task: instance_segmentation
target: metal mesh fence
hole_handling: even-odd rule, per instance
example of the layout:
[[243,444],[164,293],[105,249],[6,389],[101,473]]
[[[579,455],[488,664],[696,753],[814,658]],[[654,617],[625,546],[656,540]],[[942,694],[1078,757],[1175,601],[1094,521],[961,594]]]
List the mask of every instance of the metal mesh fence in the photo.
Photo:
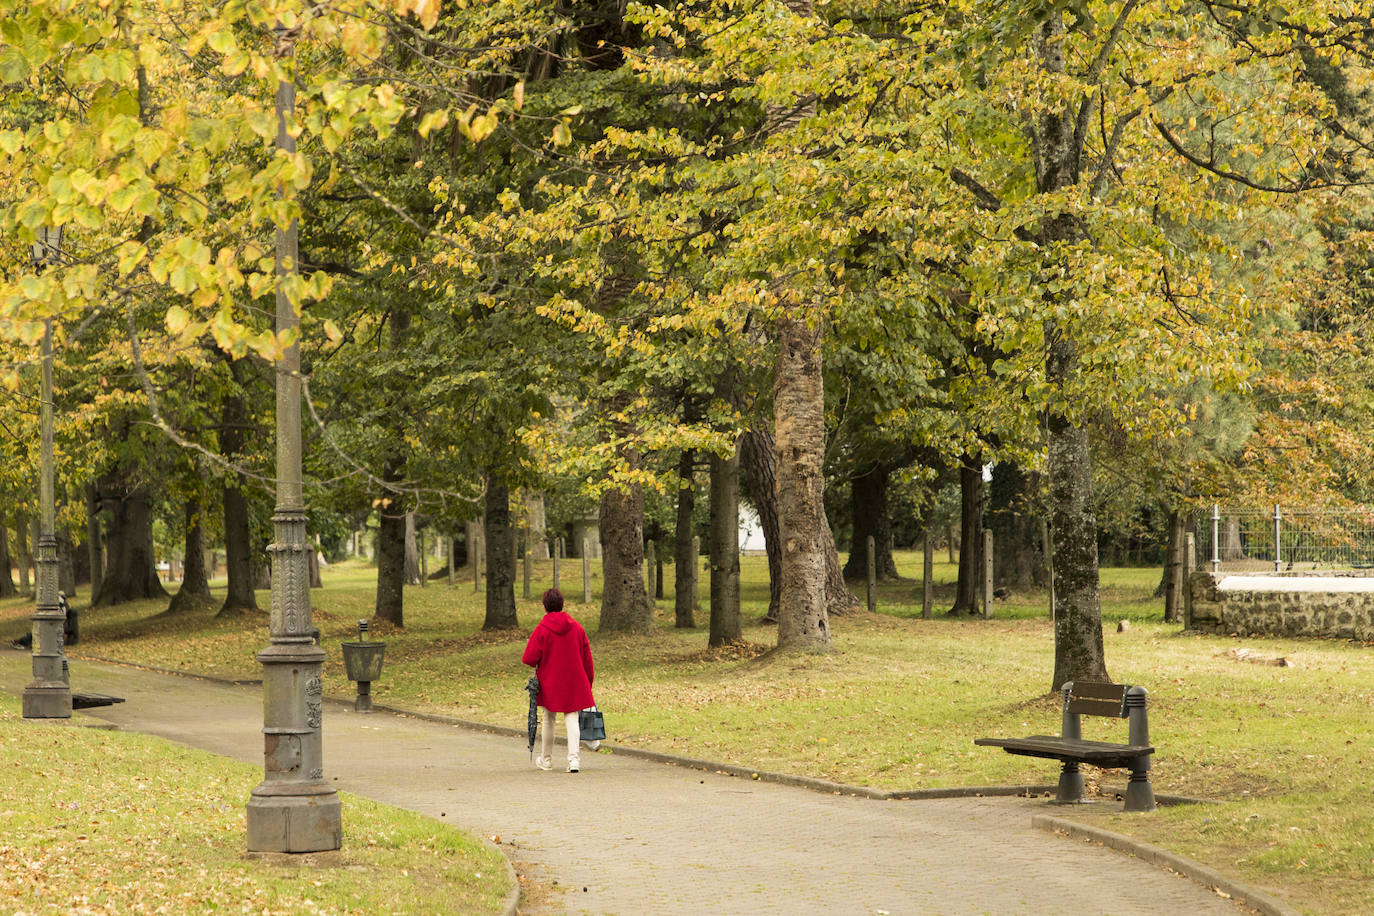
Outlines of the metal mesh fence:
[[1275,506],[1266,509],[1224,508],[1219,506],[1196,515],[1197,568],[1226,572],[1259,572],[1305,574],[1333,571],[1354,572],[1374,577],[1374,508],[1333,510],[1292,509]]

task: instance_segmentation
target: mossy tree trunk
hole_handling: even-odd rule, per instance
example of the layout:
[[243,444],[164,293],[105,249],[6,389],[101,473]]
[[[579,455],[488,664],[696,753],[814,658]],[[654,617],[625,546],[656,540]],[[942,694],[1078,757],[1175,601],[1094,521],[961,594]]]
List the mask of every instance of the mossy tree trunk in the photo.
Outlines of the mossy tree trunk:
[[510,506],[510,490],[504,472],[498,468],[491,468],[487,472],[485,502],[485,544],[487,581],[483,630],[510,629],[519,627],[514,591],[516,572],[515,532]]
[[787,315],[778,320],[778,353],[774,384],[776,487],[781,543],[781,584],[777,644],[779,649],[828,650],[831,646],[827,609],[827,564],[825,536],[828,532],[823,503],[824,394],[822,368],[822,323],[818,320],[811,324],[804,315]]
[[737,643],[742,640],[740,608],[739,519],[739,451],[736,447],[728,456],[710,455],[710,626],[708,645],[713,647]]

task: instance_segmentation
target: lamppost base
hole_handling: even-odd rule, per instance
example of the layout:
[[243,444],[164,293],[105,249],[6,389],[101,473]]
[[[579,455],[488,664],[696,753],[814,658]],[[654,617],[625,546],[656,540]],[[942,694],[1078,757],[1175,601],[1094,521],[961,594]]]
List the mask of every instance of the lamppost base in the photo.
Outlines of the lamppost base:
[[338,850],[342,845],[341,802],[337,792],[331,787],[322,783],[305,785],[294,783],[289,786],[277,787],[264,784],[254,788],[247,806],[247,850],[253,852],[304,853]]
[[24,691],[22,701],[22,714],[24,719],[70,719],[72,715],[72,699],[69,685],[61,681],[37,681],[27,686]]

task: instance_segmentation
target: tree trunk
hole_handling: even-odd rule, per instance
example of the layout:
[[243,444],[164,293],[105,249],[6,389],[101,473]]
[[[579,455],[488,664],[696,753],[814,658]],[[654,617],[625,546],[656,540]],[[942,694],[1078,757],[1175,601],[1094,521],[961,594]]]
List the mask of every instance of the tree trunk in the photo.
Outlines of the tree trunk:
[[1226,519],[1221,531],[1220,544],[1218,558],[1224,561],[1239,561],[1247,558],[1245,542],[1242,536],[1239,519],[1234,516]]
[[376,619],[399,628],[404,626],[403,609],[403,592],[405,568],[405,514],[394,504],[381,506],[376,543],[377,584],[374,612]]
[[1055,619],[1056,651],[1052,689],[1057,690],[1067,681],[1108,681],[1103,643],[1097,556],[1097,532],[1091,499],[1091,453],[1086,430],[1052,416],[1050,423],[1049,455],[1051,518],[1054,535],[1055,565]]
[[[236,473],[226,478],[222,495],[222,503],[227,583],[226,597],[218,615],[258,610],[254,588],[254,571],[249,503],[245,492],[246,482],[244,475]],[[231,394],[224,399],[222,410],[221,450],[230,461],[237,459],[245,445],[248,414],[245,400],[241,394]],[[239,374],[236,363],[230,366],[236,380]]]
[[55,537],[57,548],[58,568],[58,589],[64,595],[70,597],[75,595],[77,585],[75,557],[76,552],[70,529],[65,526],[59,525],[55,532]]
[[7,597],[19,597],[19,590],[14,587],[14,575],[11,571],[15,561],[10,558],[10,529],[5,526],[4,519],[0,519],[0,599]]
[[516,569],[515,533],[510,512],[510,493],[503,470],[490,469],[486,481],[485,510],[487,588],[485,595],[485,616],[483,630],[510,629],[519,627],[514,592]]
[[827,616],[842,615],[862,607],[862,603],[855,593],[849,588],[844,579],[842,566],[839,561],[838,551],[823,503],[820,510],[822,529],[820,533],[825,560]]
[[1008,462],[998,462],[993,468],[988,497],[988,527],[993,533],[996,556],[994,566],[994,587],[1017,591],[1024,591],[1046,585],[1046,573],[1038,514],[1033,511],[1033,481],[1017,466]]
[[12,561],[9,550],[9,539],[8,530],[4,523],[3,519],[0,519],[0,599],[12,598],[17,597],[18,592],[15,586],[12,574]]
[[[1054,534],[1055,566],[1055,663],[1051,689],[1056,691],[1067,681],[1111,681],[1105,665],[1101,619],[1096,523],[1092,497],[1092,456],[1088,432],[1083,421],[1052,409],[1047,417],[1050,518]],[[1078,105],[1049,109],[1040,119],[1038,134],[1042,172],[1038,177],[1038,192],[1053,196],[1079,183],[1082,138],[1078,128]],[[1045,321],[1046,380],[1053,391],[1062,396],[1074,390],[1079,371],[1077,344],[1055,317]],[[1065,246],[1081,243],[1086,232],[1071,213],[1046,214],[1040,231],[1039,250],[1052,259]],[[1055,76],[1065,72],[1065,31],[1062,12],[1055,10],[1041,24],[1040,52],[1042,69]],[[1072,303],[1063,302],[1064,292],[1045,292],[1050,314],[1075,312]],[[1061,264],[1047,263],[1046,269],[1063,269]]]
[[147,494],[142,486],[128,483],[131,469],[120,469],[104,475],[100,485],[102,506],[112,508],[109,535],[109,563],[100,593],[92,598],[92,607],[105,607],[138,600],[169,597],[158,577],[152,539],[152,513]]
[[739,451],[736,447],[729,456],[723,458],[713,453],[710,460],[710,629],[707,646],[714,647],[742,642],[740,605],[739,520]]
[[186,610],[209,603],[212,599],[204,560],[205,546],[202,505],[198,498],[187,499],[185,510],[185,535],[183,579],[180,587],[169,603],[168,613]]
[[822,325],[808,326],[807,321],[786,317],[778,320],[778,354],[774,385],[776,445],[776,489],[782,550],[778,648],[828,650],[831,645],[827,611],[827,563],[825,535],[829,533],[823,505],[824,394],[822,368]]
[[550,559],[550,549],[548,540],[546,500],[543,492],[531,492],[525,496],[525,507],[526,529],[533,561],[541,561]]
[[[385,492],[380,503],[376,554],[377,568],[377,586],[373,616],[381,623],[404,628],[404,584],[408,581],[407,570],[408,551],[407,522],[408,515],[399,493]],[[402,309],[389,310],[389,347],[392,358],[399,358],[407,345],[412,317]],[[402,438],[398,430],[393,449],[383,465],[383,479],[390,484],[402,480],[405,467],[405,455],[399,444]],[[391,398],[400,398],[400,393],[390,392]]]
[[28,517],[21,512],[16,519],[15,530],[17,541],[18,577],[19,582],[18,587],[20,595],[30,596],[30,570],[32,563],[32,556],[29,548],[28,531]]
[[415,513],[411,511],[404,514],[404,581],[406,585],[422,585],[422,577],[416,531]]
[[87,545],[89,553],[90,593],[93,596],[101,590],[104,572],[103,532],[95,486],[92,482],[86,486],[87,512]]
[[981,556],[983,500],[982,462],[980,456],[966,456],[961,459],[960,474],[961,507],[960,544],[955,603],[948,613],[952,615],[980,613],[978,597],[982,577]]
[[1187,587],[1184,581],[1184,554],[1188,519],[1186,514],[1174,508],[1169,514],[1168,531],[1163,580],[1165,604],[1164,619],[1168,622],[1179,622],[1183,615],[1183,589]]
[[[599,630],[603,632],[641,632],[650,630],[653,624],[654,608],[646,592],[644,575],[643,488],[637,483],[630,483],[620,489],[607,491],[600,500],[599,526],[604,578]],[[619,460],[631,472],[639,470],[641,459],[636,449],[622,445],[618,451]],[[621,394],[604,405],[612,416],[623,413],[628,407],[629,397]],[[629,440],[631,431],[626,423],[618,422],[613,432],[622,442]]]
[[696,560],[693,548],[693,518],[695,507],[695,451],[685,449],[681,454],[679,462],[679,482],[674,547],[675,585],[674,589],[675,605],[675,627],[680,628],[695,628],[694,614],[698,588]]
[[851,502],[853,513],[853,536],[848,560],[843,569],[843,576],[848,580],[861,580],[867,577],[867,537],[873,537],[875,547],[875,576],[879,581],[899,579],[892,552],[892,535],[888,512],[888,485],[892,470],[884,464],[877,464],[862,473],[851,478]]
[[[755,427],[745,431],[741,438],[739,454],[746,490],[759,516],[764,537],[769,573],[769,605],[764,622],[777,623],[781,584],[781,550],[776,491],[776,463],[775,444],[768,430]],[[828,604],[828,612],[835,612]]]

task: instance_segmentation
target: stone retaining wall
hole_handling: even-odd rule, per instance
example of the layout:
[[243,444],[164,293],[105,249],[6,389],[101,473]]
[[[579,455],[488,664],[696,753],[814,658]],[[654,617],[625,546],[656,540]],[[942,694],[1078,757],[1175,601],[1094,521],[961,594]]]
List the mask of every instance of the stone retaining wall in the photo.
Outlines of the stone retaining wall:
[[1374,641],[1374,591],[1293,591],[1290,582],[1287,588],[1234,590],[1219,588],[1219,579],[1209,572],[1195,572],[1189,577],[1188,627],[1205,633],[1246,636],[1321,637]]

